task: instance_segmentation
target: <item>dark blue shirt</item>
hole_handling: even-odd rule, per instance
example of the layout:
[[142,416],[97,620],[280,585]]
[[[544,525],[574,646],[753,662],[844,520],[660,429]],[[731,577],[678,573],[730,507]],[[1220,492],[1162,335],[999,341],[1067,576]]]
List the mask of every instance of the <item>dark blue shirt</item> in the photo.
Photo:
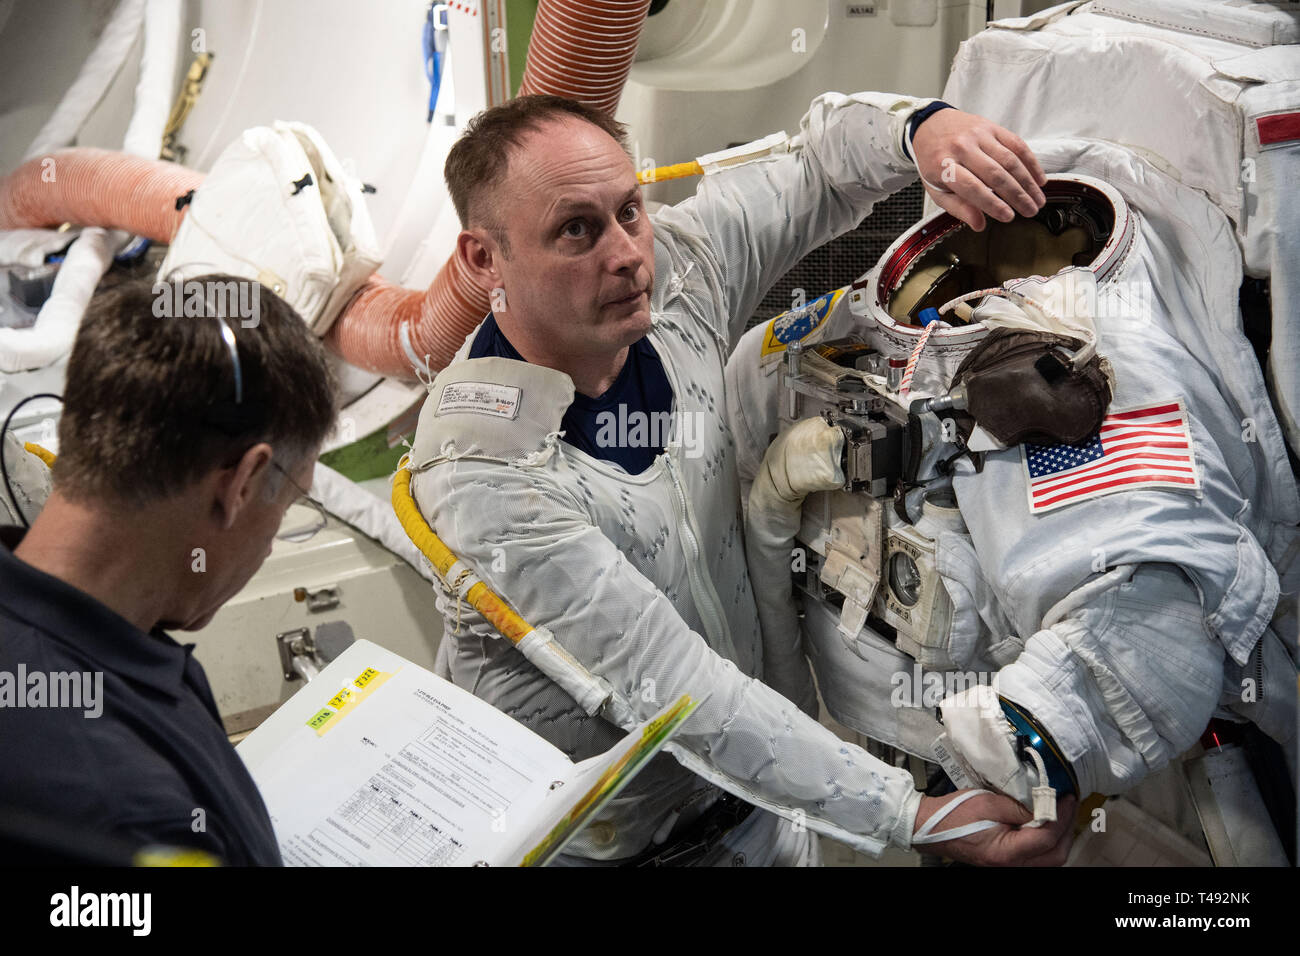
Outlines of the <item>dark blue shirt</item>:
[[[0,683],[0,785],[0,806],[33,812],[50,823],[142,847],[148,843],[200,848],[233,865],[280,865],[281,859],[269,816],[256,786],[226,736],[203,669],[191,654],[193,645],[180,645],[159,629],[146,634],[86,593],[29,565],[13,555],[24,531],[0,527]],[[55,707],[48,676],[44,677],[46,707],[15,706],[14,691],[35,702],[33,674],[103,674],[95,709],[82,696],[79,707]],[[21,673],[28,687],[14,686]],[[60,702],[71,697],[66,684]]]
[[[615,381],[603,395],[593,398],[578,393],[562,418],[563,441],[595,458],[614,463],[630,474],[640,474],[650,466],[672,437],[670,428],[673,393],[661,360],[646,336],[629,348],[627,360]],[[469,358],[498,357],[526,361],[503,334],[490,312],[471,345]]]

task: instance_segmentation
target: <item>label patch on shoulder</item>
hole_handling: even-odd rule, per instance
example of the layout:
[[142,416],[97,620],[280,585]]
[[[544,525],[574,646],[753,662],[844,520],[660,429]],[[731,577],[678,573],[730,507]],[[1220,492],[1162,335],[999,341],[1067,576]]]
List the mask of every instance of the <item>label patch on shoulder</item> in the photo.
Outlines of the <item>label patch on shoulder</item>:
[[1028,443],[1021,445],[1031,514],[1038,514],[1115,492],[1147,487],[1160,487],[1200,494],[1201,485],[1185,408],[1181,398],[1132,408],[1109,411],[1096,434],[1079,444],[1039,445]]
[[522,388],[491,383],[466,381],[448,383],[443,389],[435,414],[439,416],[446,414],[463,413],[481,414],[511,420],[518,416]]
[[1290,111],[1282,111],[1256,117],[1256,129],[1261,149],[1279,147],[1300,140],[1300,112]]
[[821,326],[846,290],[841,288],[815,299],[801,307],[778,315],[767,324],[760,356],[765,360],[770,356],[783,352],[791,341],[801,341],[809,336]]

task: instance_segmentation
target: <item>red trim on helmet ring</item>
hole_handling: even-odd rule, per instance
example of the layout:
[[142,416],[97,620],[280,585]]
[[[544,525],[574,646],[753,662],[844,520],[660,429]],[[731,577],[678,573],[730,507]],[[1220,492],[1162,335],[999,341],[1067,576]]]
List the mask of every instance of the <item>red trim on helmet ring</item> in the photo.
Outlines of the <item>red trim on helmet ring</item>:
[[[922,225],[897,248],[880,272],[875,293],[876,305],[887,312],[888,299],[914,261],[922,254],[957,228],[966,225],[947,212],[941,212]],[[1111,203],[1113,218],[1111,236],[1096,259],[1088,266],[1096,273],[1098,284],[1106,280],[1127,252],[1132,243],[1135,230],[1131,210],[1126,210],[1125,221],[1120,221],[1121,211]],[[1067,198],[1097,195],[1100,191],[1089,183],[1066,179],[1050,179],[1043,190],[1047,198]],[[1110,197],[1101,191],[1101,196],[1110,204]],[[862,284],[854,283],[854,288],[861,288]]]

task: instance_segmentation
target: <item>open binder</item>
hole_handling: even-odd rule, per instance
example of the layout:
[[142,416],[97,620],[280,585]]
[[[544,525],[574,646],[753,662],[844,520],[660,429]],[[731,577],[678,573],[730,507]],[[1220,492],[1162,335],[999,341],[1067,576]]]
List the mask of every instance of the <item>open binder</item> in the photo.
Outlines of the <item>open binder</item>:
[[237,750],[263,794],[286,865],[371,865],[384,866],[545,865],[615,796],[675,732],[699,703],[684,696],[669,704],[607,752],[576,763],[531,730],[463,689],[368,641],[357,641],[241,742]]

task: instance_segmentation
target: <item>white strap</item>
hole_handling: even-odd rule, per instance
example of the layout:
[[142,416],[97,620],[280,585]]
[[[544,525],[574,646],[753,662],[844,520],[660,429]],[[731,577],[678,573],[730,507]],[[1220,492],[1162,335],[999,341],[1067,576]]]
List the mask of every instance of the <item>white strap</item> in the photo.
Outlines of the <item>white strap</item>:
[[1032,788],[1032,795],[1034,820],[1024,827],[1039,827],[1045,822],[1053,822],[1057,821],[1056,808],[1056,791],[1050,786],[1044,760],[1037,750],[1031,747],[1027,750],[1035,765],[1038,776],[1038,785]]
[[952,811],[972,797],[992,792],[984,789],[977,789],[964,792],[934,813],[910,840],[913,845],[935,843],[957,839],[1001,825],[997,821],[981,820],[936,833],[933,829]]
[[448,569],[444,577],[449,593],[455,594],[460,601],[465,601],[469,590],[481,580],[478,575],[474,573],[473,569],[457,559]]

